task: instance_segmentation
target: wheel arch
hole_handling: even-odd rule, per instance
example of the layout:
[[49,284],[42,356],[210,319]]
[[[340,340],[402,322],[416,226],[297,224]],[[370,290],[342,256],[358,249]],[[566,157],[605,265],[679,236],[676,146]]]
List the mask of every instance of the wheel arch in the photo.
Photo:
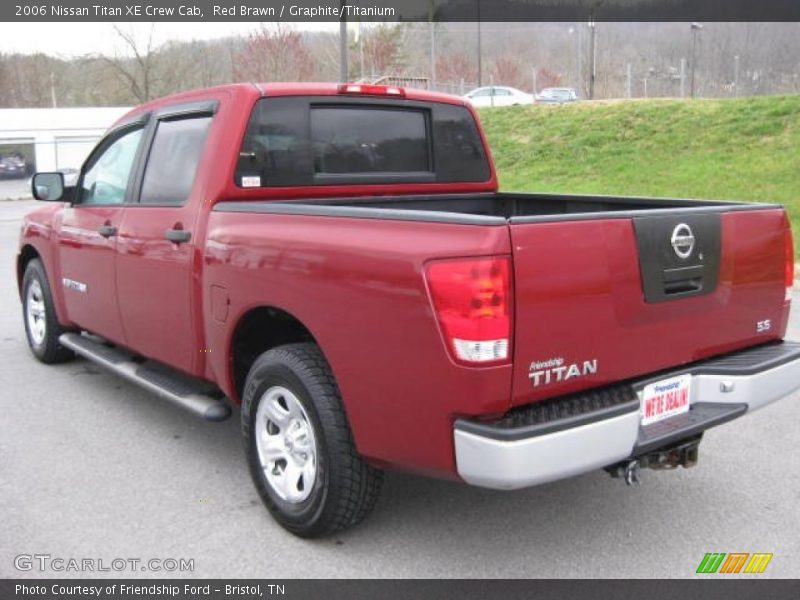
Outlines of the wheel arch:
[[268,305],[253,307],[240,316],[233,328],[229,348],[229,382],[231,390],[236,394],[235,401],[241,402],[246,377],[255,360],[266,351],[279,346],[292,343],[311,342],[317,344],[324,356],[324,351],[311,331],[302,321],[287,311],[278,307]]
[[38,259],[43,262],[41,255],[35,247],[31,244],[25,244],[21,249],[17,257],[16,273],[17,275],[17,285],[20,298],[22,298],[22,287],[25,271],[31,260]]

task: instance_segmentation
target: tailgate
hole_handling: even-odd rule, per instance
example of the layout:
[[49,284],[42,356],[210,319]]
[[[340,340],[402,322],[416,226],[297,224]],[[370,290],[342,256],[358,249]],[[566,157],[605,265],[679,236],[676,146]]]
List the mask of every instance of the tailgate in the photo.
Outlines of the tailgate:
[[786,299],[786,219],[783,209],[756,209],[725,212],[661,211],[652,217],[645,214],[546,222],[510,220],[516,292],[513,401],[516,405],[635,377],[783,337],[790,308]]

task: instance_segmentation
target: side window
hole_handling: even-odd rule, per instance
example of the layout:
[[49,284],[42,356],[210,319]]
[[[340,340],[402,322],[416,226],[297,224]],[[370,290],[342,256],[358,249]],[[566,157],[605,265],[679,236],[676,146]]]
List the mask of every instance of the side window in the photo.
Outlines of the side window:
[[251,117],[240,153],[236,173],[236,183],[242,187],[308,185],[312,184],[311,158],[306,111],[292,96],[259,101]]
[[92,158],[84,174],[81,186],[79,200],[79,204],[120,204],[124,202],[132,169],[141,140],[143,130],[139,128],[123,134],[98,154]]
[[163,120],[158,123],[154,139],[147,162],[140,198],[141,204],[180,205],[187,200],[193,185],[211,121],[209,116],[169,120]]
[[457,181],[486,181],[490,175],[488,163],[477,126],[471,115],[464,107],[442,104],[437,109],[434,116],[433,127],[435,162],[438,181],[448,182]]

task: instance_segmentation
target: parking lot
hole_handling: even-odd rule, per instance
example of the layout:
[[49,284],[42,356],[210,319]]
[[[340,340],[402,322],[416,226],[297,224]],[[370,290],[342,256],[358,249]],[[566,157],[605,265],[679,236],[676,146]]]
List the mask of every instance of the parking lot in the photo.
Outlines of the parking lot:
[[[50,368],[34,361],[26,346],[13,270],[20,218],[35,202],[0,202],[0,263],[5,270],[0,282],[0,528],[0,577],[97,575],[93,573],[17,571],[13,559],[20,554],[48,554],[54,557],[102,559],[108,563],[117,558],[194,559],[194,573],[108,572],[108,576],[293,577],[691,577],[706,552],[767,552],[775,554],[763,577],[798,577],[800,571],[800,446],[797,433],[800,420],[800,394],[706,433],[697,468],[670,472],[644,471],[642,487],[630,488],[600,472],[523,491],[503,493],[394,473],[388,474],[382,497],[373,515],[362,526],[325,541],[304,541],[289,535],[271,520],[250,482],[240,446],[238,412],[222,425],[203,422],[82,360]],[[800,339],[800,318],[791,323],[791,338]]]
[[0,202],[9,199],[31,198],[31,194],[29,185],[28,178],[16,178],[14,179],[0,179]]

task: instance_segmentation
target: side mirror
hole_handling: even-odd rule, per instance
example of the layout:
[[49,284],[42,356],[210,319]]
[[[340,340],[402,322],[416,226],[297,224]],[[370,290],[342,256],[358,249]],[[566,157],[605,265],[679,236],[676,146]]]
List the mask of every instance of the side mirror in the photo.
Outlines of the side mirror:
[[35,199],[43,201],[61,201],[64,194],[65,187],[63,174],[60,172],[44,172],[35,174],[32,179],[32,194]]

